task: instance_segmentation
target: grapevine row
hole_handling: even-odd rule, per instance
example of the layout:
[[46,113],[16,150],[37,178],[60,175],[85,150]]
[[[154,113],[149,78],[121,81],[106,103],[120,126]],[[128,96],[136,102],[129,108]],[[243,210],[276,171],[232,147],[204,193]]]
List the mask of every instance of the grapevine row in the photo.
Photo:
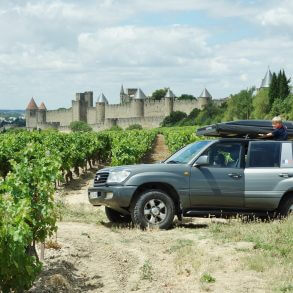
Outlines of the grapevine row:
[[54,183],[58,180],[72,177],[72,171],[78,174],[80,168],[96,162],[108,162],[114,165],[138,163],[145,154],[149,151],[156,135],[156,131],[142,131],[90,133],[80,133],[64,134],[53,131],[46,131],[42,132],[24,132],[4,134],[0,134],[0,292],[20,292],[31,287],[34,280],[42,268],[35,249],[35,242],[42,242],[56,230],[57,213],[55,207],[54,198],[55,188]]

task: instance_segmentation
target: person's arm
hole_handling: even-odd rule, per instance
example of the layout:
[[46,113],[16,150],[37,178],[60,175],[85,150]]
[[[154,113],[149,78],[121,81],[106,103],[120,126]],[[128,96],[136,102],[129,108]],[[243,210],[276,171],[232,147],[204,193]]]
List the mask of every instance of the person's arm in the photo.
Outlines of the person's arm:
[[270,133],[266,134],[260,134],[258,135],[264,138],[269,137],[273,137],[273,133]]

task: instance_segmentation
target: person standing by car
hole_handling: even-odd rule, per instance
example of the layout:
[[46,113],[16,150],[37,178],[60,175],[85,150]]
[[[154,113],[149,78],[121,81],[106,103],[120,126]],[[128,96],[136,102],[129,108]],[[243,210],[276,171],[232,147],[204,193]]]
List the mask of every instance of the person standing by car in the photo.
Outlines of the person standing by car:
[[274,129],[273,131],[267,134],[260,134],[261,137],[266,138],[273,138],[274,140],[278,140],[283,141],[288,139],[287,127],[283,124],[281,117],[277,116],[275,117],[274,117],[272,121],[272,125]]

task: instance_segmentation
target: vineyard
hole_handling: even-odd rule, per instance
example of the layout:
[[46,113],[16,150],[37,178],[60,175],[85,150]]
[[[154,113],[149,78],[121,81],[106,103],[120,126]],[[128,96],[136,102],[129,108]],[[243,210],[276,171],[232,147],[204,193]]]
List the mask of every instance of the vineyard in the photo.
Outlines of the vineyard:
[[78,176],[81,170],[102,162],[113,166],[139,163],[151,149],[156,136],[160,132],[164,134],[169,148],[172,152],[193,141],[197,140],[193,127],[176,129],[116,131],[107,131],[99,133],[90,132],[65,134],[54,131],[30,132],[23,131],[4,134],[1,134],[0,147],[0,256],[0,286],[5,293],[11,290],[19,291],[30,288],[41,268],[41,263],[36,252],[35,246],[36,242],[43,242],[56,231],[57,214],[54,203],[54,196],[56,185],[73,179],[73,172]]
[[[90,258],[78,258],[84,267],[79,276],[88,275],[97,288],[102,286],[96,274],[103,273],[106,292],[112,292],[123,286],[127,286],[128,290],[135,291],[140,287],[147,289],[150,284],[160,291],[163,286],[169,292],[189,291],[194,289],[208,291],[212,288],[218,292],[228,283],[230,289],[223,292],[236,292],[239,288],[239,281],[248,277],[249,285],[243,282],[240,292],[252,292],[257,285],[266,288],[272,274],[277,281],[273,286],[281,288],[281,292],[291,292],[292,272],[292,217],[285,222],[244,224],[231,222],[224,225],[218,222],[210,223],[209,229],[202,230],[209,225],[196,222],[184,224],[164,233],[154,231],[149,233],[127,228],[120,230],[114,227],[103,226],[104,213],[99,209],[87,210],[89,206],[86,197],[84,206],[79,203],[68,208],[62,207],[66,217],[73,223],[58,221],[60,219],[59,198],[56,205],[56,189],[68,186],[86,173],[86,169],[101,164],[115,166],[145,162],[146,155],[152,151],[157,138],[161,136],[172,153],[187,144],[203,138],[195,136],[195,127],[180,127],[149,130],[107,131],[97,133],[91,132],[78,132],[67,134],[54,131],[30,132],[23,131],[0,134],[0,292],[21,292],[31,287],[42,271],[43,264],[38,255],[36,245],[47,241],[58,230],[62,235],[60,242],[71,244],[62,250],[65,259],[75,263],[74,257],[81,252],[96,250]],[[65,292],[83,292],[88,290],[83,288],[74,290],[64,281],[69,289]],[[222,271],[223,266],[235,280],[234,284]],[[94,247],[86,241],[86,236],[96,240]],[[108,280],[114,271],[118,277],[117,281]],[[86,270],[92,257],[92,275]],[[81,193],[77,189],[69,192],[79,197]],[[157,271],[159,282],[152,278]],[[103,249],[105,244],[110,245],[106,253]],[[65,275],[70,265],[65,262]],[[166,279],[165,275],[159,276],[165,272],[172,277]],[[229,242],[229,246],[222,246],[222,241]],[[133,275],[127,282],[130,271]],[[162,267],[169,268],[167,273]],[[56,251],[56,258],[61,256]],[[45,285],[41,282],[40,289]],[[76,282],[80,284],[79,277]],[[53,261],[52,266],[57,266]],[[279,259],[275,260],[277,254]]]

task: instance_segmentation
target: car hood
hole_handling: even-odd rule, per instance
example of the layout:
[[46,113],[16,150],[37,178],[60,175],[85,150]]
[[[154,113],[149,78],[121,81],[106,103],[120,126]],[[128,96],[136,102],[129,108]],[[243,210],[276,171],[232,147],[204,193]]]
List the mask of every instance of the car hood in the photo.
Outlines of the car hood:
[[116,172],[124,170],[129,170],[132,174],[144,172],[174,172],[175,170],[182,169],[190,168],[190,166],[186,164],[172,164],[157,163],[153,164],[147,164],[127,165],[111,167],[107,167],[98,171],[99,172]]

